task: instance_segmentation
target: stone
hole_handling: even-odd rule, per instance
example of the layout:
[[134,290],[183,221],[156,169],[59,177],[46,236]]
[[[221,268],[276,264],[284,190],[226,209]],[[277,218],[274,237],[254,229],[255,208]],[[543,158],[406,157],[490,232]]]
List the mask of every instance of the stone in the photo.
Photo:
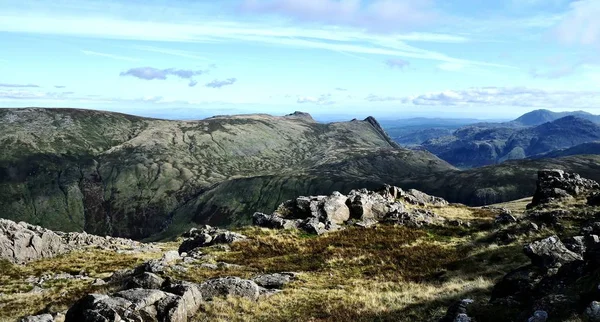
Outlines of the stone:
[[534,312],[533,316],[528,319],[528,322],[546,322],[548,318],[548,313],[545,311],[539,310]]
[[241,279],[237,277],[225,277],[208,280],[200,284],[200,289],[203,299],[208,301],[216,297],[221,297],[234,296],[247,298],[251,300],[257,300],[260,294],[259,286],[253,281]]
[[525,254],[531,259],[533,265],[544,269],[557,268],[564,264],[579,260],[584,260],[581,256],[569,250],[560,240],[557,236],[553,236],[537,241],[525,246],[524,249]]
[[256,284],[267,289],[280,289],[290,282],[295,278],[296,274],[292,273],[275,273],[273,274],[267,274],[258,276],[252,279]]
[[587,198],[587,204],[591,206],[600,206],[600,192],[596,192],[592,194]]

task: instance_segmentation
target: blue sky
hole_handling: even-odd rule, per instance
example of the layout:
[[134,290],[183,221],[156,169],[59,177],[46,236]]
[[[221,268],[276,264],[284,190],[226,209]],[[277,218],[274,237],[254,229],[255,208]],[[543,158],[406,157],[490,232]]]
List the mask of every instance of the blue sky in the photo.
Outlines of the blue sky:
[[286,0],[223,0],[217,1],[185,0],[54,0],[0,0],[0,107],[34,106],[90,108],[169,118],[195,118],[221,114],[256,113],[286,114],[300,109],[317,116],[349,118],[373,115],[382,118],[401,118],[414,116],[498,118],[509,118],[533,109],[582,110],[600,114],[600,15],[600,1],[596,0]]

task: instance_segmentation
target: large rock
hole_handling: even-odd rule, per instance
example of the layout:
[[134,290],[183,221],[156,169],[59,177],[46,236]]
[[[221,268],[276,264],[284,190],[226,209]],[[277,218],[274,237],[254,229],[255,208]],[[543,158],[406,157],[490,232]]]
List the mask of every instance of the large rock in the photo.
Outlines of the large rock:
[[156,251],[157,249],[153,246],[122,238],[103,237],[92,235],[85,233],[70,233],[56,232],[37,226],[28,224],[23,222],[17,223],[4,219],[0,219],[0,258],[5,259],[13,263],[22,264],[39,259],[52,257],[66,253],[72,250],[81,249],[92,247],[110,250],[129,251],[133,252]]
[[531,259],[533,265],[545,269],[558,268],[564,264],[579,260],[583,260],[582,256],[571,251],[563,244],[557,236],[553,236],[537,241],[525,246],[524,249],[525,254]]
[[585,310],[584,313],[584,321],[589,322],[600,322],[600,302],[596,301],[592,301]]
[[580,175],[572,173],[566,173],[561,170],[540,170],[538,174],[537,188],[533,198],[532,203],[527,206],[529,208],[557,201],[568,199],[575,197],[579,197],[591,191],[591,190],[600,188],[600,185],[596,182],[592,180],[581,178]]
[[260,293],[260,287],[253,281],[241,279],[237,277],[225,277],[223,278],[218,278],[209,280],[204,282],[200,285],[200,289],[202,296],[205,300],[211,300],[216,297],[221,297],[234,296],[247,298],[251,300],[258,300]]

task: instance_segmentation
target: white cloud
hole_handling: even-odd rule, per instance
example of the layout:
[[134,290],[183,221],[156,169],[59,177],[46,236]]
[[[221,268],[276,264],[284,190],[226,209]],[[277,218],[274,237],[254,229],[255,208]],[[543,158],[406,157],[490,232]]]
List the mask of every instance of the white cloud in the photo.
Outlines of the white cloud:
[[302,104],[307,104],[305,103],[320,105],[331,105],[336,103],[331,99],[332,94],[324,94],[322,95],[317,97],[313,96],[299,96],[297,100],[297,103]]
[[406,98],[411,100],[414,105],[429,106],[507,106],[543,108],[592,108],[600,106],[600,91],[578,91],[556,90],[547,90],[519,87],[481,87],[479,88],[471,88],[464,90],[450,90],[439,92],[428,93]]

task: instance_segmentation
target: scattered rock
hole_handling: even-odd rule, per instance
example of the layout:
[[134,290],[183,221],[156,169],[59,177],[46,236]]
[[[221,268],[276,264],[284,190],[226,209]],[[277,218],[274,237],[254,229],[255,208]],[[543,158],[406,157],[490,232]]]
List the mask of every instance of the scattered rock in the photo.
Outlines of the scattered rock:
[[185,239],[179,248],[179,253],[188,253],[199,247],[206,247],[219,244],[230,244],[234,242],[247,239],[247,237],[243,235],[205,225],[205,226],[198,228],[193,228],[183,235]]

